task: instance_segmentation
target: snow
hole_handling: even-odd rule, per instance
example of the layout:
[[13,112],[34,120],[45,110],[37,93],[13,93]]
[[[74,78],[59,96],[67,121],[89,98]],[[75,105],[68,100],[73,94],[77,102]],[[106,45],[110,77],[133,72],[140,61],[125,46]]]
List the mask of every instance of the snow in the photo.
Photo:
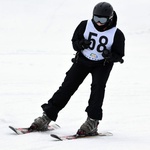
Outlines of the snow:
[[[150,70],[150,55],[149,51],[150,45],[150,23],[149,19],[150,15],[149,4],[149,0],[136,1],[122,0],[113,0],[109,1],[114,7],[118,15],[118,26],[124,33],[126,37],[126,50],[125,63],[121,65],[119,63],[115,65],[108,82],[106,92],[103,108],[104,112],[104,117],[99,126],[99,131],[108,131],[113,133],[113,136],[107,137],[101,137],[68,141],[61,142],[57,142],[49,136],[49,132],[16,136],[8,127],[10,125],[17,127],[26,127],[30,125],[34,119],[42,114],[42,110],[39,106],[46,102],[58,88],[65,77],[65,73],[71,65],[71,59],[75,53],[72,48],[71,41],[72,35],[76,27],[82,20],[91,18],[93,6],[100,1],[94,0],[68,0],[64,1],[58,0],[0,0],[0,71],[0,115],[0,149],[5,150],[42,150],[55,150],[59,149],[68,150],[84,149],[89,150],[93,149],[97,150],[101,149],[106,150],[150,150],[150,132],[149,128],[150,124],[150,103],[149,99],[150,95]],[[85,81],[71,99],[67,106],[60,113],[56,122],[62,128],[51,132],[61,135],[74,134],[86,118],[85,109],[89,95],[90,89],[91,78],[89,75]]]

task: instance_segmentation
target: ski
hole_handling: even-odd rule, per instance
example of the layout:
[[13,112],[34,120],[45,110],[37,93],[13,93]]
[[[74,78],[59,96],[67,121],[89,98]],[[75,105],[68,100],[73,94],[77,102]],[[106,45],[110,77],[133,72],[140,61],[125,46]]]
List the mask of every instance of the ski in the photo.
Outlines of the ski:
[[[18,135],[20,135],[34,132],[38,132],[39,131],[33,130],[27,130],[30,128],[18,128],[11,126],[8,127]],[[55,130],[59,128],[60,128],[60,126],[56,124],[51,124],[53,125],[49,125],[47,130],[45,131],[50,131]],[[41,130],[41,132],[42,132],[42,131]]]
[[81,136],[77,134],[64,136],[60,136],[55,134],[51,134],[49,135],[59,141],[70,140],[78,139],[83,138],[89,138],[97,136],[110,136],[114,135],[110,132],[102,132],[100,133],[99,133],[95,135],[89,135]]

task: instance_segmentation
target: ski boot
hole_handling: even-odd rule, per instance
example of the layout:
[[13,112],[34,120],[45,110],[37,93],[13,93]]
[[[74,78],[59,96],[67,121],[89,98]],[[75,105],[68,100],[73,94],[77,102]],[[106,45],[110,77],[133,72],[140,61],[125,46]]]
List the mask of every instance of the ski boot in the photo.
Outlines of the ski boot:
[[86,121],[84,121],[86,122],[82,124],[80,128],[77,132],[77,135],[80,136],[93,136],[98,134],[97,130],[98,132],[98,127],[99,121],[97,120],[92,119],[88,117]]
[[44,131],[46,131],[48,128],[49,124],[51,121],[51,119],[44,113],[46,112],[44,112],[42,117],[40,117],[36,118],[29,128],[28,130]]

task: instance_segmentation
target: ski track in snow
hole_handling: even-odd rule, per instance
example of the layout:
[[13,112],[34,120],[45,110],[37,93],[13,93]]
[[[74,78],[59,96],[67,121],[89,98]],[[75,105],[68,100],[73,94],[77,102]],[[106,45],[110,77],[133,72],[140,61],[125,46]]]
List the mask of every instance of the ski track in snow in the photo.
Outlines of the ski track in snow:
[[[33,133],[26,135],[16,135],[7,127],[10,125],[17,127],[27,127],[32,123],[33,119],[41,115],[42,111],[40,105],[47,101],[58,88],[63,80],[66,72],[71,65],[71,59],[74,53],[71,43],[71,37],[76,27],[82,20],[91,18],[93,6],[100,1],[94,0],[84,0],[80,1],[76,0],[69,1],[39,0],[22,1],[18,0],[0,0],[0,43],[0,105],[0,149],[5,150],[50,150],[62,149],[65,150],[72,150],[81,149],[90,150],[94,148],[94,150],[150,150],[150,133],[149,129],[150,123],[150,103],[149,99],[150,95],[150,73],[149,69],[150,67],[149,50],[150,46],[149,41],[150,37],[149,32],[150,21],[148,20],[150,13],[149,8],[150,0],[144,0],[139,2],[135,1],[112,0],[110,2],[114,7],[118,15],[118,27],[125,33],[126,39],[126,50],[125,63],[121,65],[119,63],[115,65],[108,82],[106,90],[106,94],[103,107],[104,115],[103,121],[99,124],[99,131],[108,131],[113,133],[113,136],[107,137],[97,137],[93,138],[59,142],[50,137],[50,132],[42,133]],[[60,113],[57,122],[62,128],[51,132],[60,135],[74,134],[86,118],[85,109],[89,95],[91,79],[89,75],[85,81],[71,99],[67,106]]]

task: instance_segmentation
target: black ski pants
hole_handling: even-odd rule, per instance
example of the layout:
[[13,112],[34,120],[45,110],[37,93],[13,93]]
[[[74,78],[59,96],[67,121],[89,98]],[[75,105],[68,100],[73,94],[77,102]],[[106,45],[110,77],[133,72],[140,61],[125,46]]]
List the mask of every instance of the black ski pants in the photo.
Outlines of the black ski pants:
[[66,76],[62,84],[49,101],[41,106],[43,110],[51,120],[55,121],[57,119],[59,111],[67,104],[71,97],[75,92],[78,88],[79,86],[84,80],[89,73],[91,73],[92,77],[91,92],[90,96],[86,110],[88,116],[93,119],[102,120],[102,107],[104,96],[106,84],[107,81],[111,70],[113,66],[113,63],[109,63],[104,66],[103,61],[99,62],[94,62],[87,60],[84,58],[80,58],[78,62],[74,63],[66,74]]

